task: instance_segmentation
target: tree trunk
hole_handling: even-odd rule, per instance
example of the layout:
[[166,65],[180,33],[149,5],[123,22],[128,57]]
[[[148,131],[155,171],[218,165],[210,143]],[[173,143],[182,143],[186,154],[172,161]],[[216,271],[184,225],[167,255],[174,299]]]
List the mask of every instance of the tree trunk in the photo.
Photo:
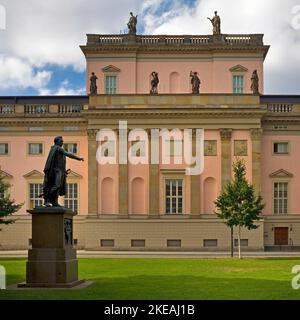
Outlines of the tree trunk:
[[241,259],[241,228],[239,225],[238,230],[238,251],[239,259]]
[[235,257],[234,256],[234,243],[233,230],[233,226],[231,226],[231,258]]

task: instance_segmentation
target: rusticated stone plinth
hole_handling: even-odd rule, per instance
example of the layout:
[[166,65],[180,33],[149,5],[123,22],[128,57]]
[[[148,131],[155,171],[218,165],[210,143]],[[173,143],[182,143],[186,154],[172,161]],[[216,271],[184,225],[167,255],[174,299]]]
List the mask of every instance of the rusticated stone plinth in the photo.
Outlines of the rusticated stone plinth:
[[32,248],[28,252],[28,260],[26,266],[26,282],[18,285],[20,287],[37,287],[60,288],[70,288],[81,284],[84,280],[78,280],[78,262],[76,254],[76,249],[73,248],[73,218],[76,214],[72,211],[62,207],[38,207],[33,210],[27,210],[32,216]]

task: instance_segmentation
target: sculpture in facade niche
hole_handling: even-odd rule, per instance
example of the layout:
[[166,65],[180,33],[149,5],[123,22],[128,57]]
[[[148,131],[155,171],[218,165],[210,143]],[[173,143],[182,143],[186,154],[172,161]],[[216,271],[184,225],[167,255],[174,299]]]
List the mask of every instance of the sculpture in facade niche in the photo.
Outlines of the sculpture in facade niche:
[[215,15],[211,20],[208,16],[207,20],[208,18],[211,22],[213,26],[213,35],[220,35],[221,33],[221,19],[219,15],[218,16],[217,11],[215,11]]
[[97,95],[97,79],[98,79],[94,72],[92,72],[90,79],[90,94],[93,95]]
[[134,16],[132,12],[130,12],[130,18],[128,24],[127,24],[129,31],[128,33],[131,34],[136,34],[137,30],[136,31],[137,19],[138,16]]
[[68,157],[80,161],[84,161],[84,159],[73,154],[68,152],[62,148],[63,144],[63,139],[60,135],[54,139],[54,144],[51,148],[45,165],[44,172],[43,193],[44,201],[44,205],[48,207],[59,207],[58,200],[58,196],[64,196],[66,191],[66,178],[69,170],[66,172],[66,157]]
[[259,93],[259,78],[257,72],[257,70],[254,70],[251,78],[251,89],[254,95],[258,95]]
[[198,76],[197,72],[195,72],[191,71],[190,73],[192,88],[192,93],[195,94],[199,94],[200,92],[200,87],[201,81],[199,77]]
[[151,74],[152,77],[151,82],[151,87],[150,94],[158,94],[158,88],[159,80],[158,73],[154,71]]

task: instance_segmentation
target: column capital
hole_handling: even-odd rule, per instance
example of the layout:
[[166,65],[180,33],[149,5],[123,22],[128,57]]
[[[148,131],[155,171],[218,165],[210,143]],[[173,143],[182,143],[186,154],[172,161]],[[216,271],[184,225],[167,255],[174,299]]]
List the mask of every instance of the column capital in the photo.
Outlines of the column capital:
[[99,130],[97,129],[87,129],[87,133],[89,141],[90,140],[96,140],[96,137]]
[[254,140],[261,140],[261,138],[263,130],[260,128],[254,128],[256,129],[251,129],[251,139]]
[[220,133],[221,139],[222,141],[227,140],[231,140],[232,134],[232,129],[227,129],[228,128],[224,129],[220,129]]

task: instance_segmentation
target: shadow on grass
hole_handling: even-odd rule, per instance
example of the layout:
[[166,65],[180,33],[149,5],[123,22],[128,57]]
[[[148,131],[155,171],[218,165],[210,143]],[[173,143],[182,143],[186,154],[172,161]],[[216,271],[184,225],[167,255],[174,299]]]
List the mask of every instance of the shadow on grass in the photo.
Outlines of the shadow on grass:
[[[38,289],[17,290],[12,291],[10,290],[0,291],[0,300],[9,299],[23,300],[28,299],[56,299],[60,300],[77,299],[124,300],[128,299],[137,300],[165,299],[202,300],[210,300],[219,299],[223,300],[234,299],[252,299],[256,300],[277,299],[300,299],[300,290],[297,291],[292,289],[290,281],[278,280],[270,280],[246,278],[229,277],[223,278],[215,278],[199,276],[143,276],[113,277],[98,277],[90,280],[95,280],[95,283],[89,287],[84,289],[61,289],[57,290],[49,289],[38,290]],[[11,279],[16,279],[20,282],[25,279],[20,279],[18,275],[11,275]]]

